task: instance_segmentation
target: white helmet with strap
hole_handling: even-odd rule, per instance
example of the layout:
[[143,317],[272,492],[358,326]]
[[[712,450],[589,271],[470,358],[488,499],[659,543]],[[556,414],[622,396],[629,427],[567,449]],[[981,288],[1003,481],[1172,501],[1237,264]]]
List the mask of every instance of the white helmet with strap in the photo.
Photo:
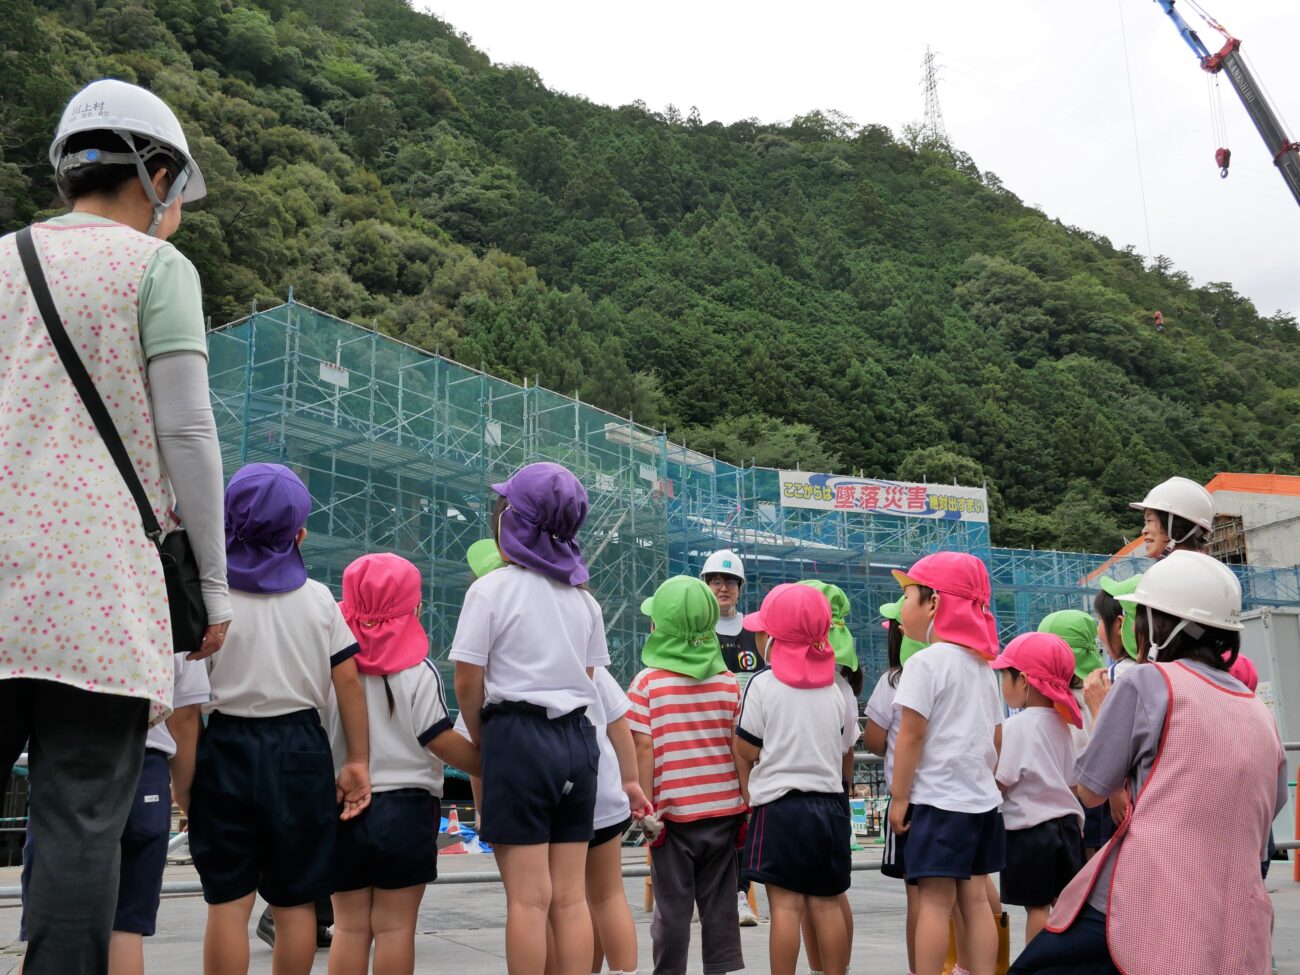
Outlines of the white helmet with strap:
[[[176,198],[192,203],[206,195],[205,179],[190,153],[185,135],[176,114],[158,97],[144,88],[114,79],[102,79],[89,84],[74,96],[65,108],[48,153],[62,192],[61,179],[67,172],[86,165],[105,164],[113,165],[134,164],[153,208],[153,221],[148,232],[152,234]],[[157,197],[145,165],[146,161],[161,152],[173,156],[182,168],[164,200]],[[105,130],[119,136],[130,149],[126,153],[90,148],[71,153],[65,151],[67,140],[74,134]]]
[[1215,506],[1212,495],[1202,486],[1191,479],[1175,476],[1152,488],[1141,502],[1131,503],[1128,507],[1139,510],[1152,510],[1166,514],[1166,532],[1169,537],[1168,547],[1185,542],[1194,534],[1194,528],[1179,538],[1174,537],[1172,518],[1176,516],[1182,518],[1208,533],[1213,529]]
[[1226,565],[1207,555],[1188,551],[1174,551],[1143,574],[1136,590],[1124,600],[1146,608],[1149,638],[1153,639],[1153,609],[1177,618],[1181,621],[1163,642],[1149,646],[1149,654],[1152,659],[1184,628],[1194,637],[1200,637],[1206,628],[1241,632],[1241,588],[1238,579]]
[[729,576],[737,579],[743,584],[746,580],[744,565],[739,555],[730,549],[723,549],[713,553],[708,557],[700,574],[700,578],[707,581],[708,576],[715,574]]

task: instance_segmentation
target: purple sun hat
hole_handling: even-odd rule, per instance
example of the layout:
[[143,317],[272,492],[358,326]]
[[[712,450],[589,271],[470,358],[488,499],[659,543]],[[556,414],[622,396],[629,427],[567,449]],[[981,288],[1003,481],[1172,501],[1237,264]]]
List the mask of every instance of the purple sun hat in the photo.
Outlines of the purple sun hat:
[[560,583],[577,586],[587,581],[590,574],[582,558],[576,535],[587,517],[589,505],[587,492],[574,474],[559,464],[543,462],[524,466],[507,481],[492,485],[492,490],[506,499],[509,505],[501,514],[497,528],[500,548],[509,561],[538,572]]
[[228,578],[230,588],[246,592],[266,594],[292,591],[301,587],[307,579],[307,572],[296,538],[298,531],[304,527],[311,508],[311,500],[306,487],[295,473],[284,465],[257,463],[242,467],[231,479],[226,490],[224,503]]

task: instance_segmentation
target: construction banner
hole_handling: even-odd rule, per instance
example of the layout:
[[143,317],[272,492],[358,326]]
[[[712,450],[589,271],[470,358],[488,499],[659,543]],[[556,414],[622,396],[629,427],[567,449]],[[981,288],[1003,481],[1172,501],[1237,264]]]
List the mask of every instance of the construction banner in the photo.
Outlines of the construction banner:
[[988,522],[987,491],[983,488],[922,484],[782,470],[779,474],[781,506],[835,511],[982,522]]

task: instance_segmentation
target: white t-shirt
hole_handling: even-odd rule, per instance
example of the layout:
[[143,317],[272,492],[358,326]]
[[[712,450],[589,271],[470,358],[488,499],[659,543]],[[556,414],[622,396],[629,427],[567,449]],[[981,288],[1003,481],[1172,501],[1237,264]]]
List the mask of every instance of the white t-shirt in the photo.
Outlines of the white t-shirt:
[[859,721],[858,700],[847,680],[837,671],[834,677],[834,684],[840,691],[844,700],[844,731],[847,736],[851,728],[855,729],[856,733],[845,749],[845,753],[853,751],[862,734],[862,727]]
[[1003,716],[998,677],[988,664],[969,650],[942,641],[911,657],[895,692],[895,708],[911,708],[929,721],[921,757],[912,784],[910,802],[955,812],[982,813],[996,808],[1002,800],[994,777],[998,757],[993,735]]
[[604,667],[596,667],[592,678],[597,691],[597,701],[587,712],[596,728],[600,752],[596,803],[593,826],[598,829],[617,824],[630,817],[630,803],[622,785],[622,777],[616,753],[607,733],[607,725],[623,717],[630,707],[630,702],[620,686]]
[[1006,830],[1026,829],[1064,816],[1077,816],[1081,828],[1084,817],[1082,808],[1070,788],[1076,781],[1074,773],[1076,752],[1071,727],[1050,707],[1028,707],[1011,716],[1004,724],[1001,751],[996,774],[998,783],[1007,787],[1003,803],[1003,814]]
[[222,649],[206,660],[213,698],[204,710],[244,717],[271,717],[308,709],[324,710],[330,698],[332,668],[358,653],[358,646],[329,590],[322,584],[309,579],[297,590],[274,594],[254,594],[232,589],[230,595],[234,615]]
[[[206,703],[211,695],[207,671],[202,662],[189,662],[187,654],[175,654],[172,659],[175,673],[172,698],[173,713],[184,707]],[[146,748],[161,751],[169,758],[176,756],[177,746],[164,720],[149,728],[146,739]]]
[[792,790],[828,794],[843,794],[842,755],[851,748],[859,733],[856,720],[846,726],[843,694],[834,684],[812,689],[795,688],[781,683],[770,669],[755,674],[746,687],[736,731],[741,738],[761,750],[749,781],[750,804],[756,806],[774,801]]
[[879,727],[886,730],[886,746],[884,758],[884,776],[887,789],[892,786],[894,749],[900,724],[900,713],[895,706],[896,688],[888,682],[891,674],[887,671],[882,674],[867,703],[866,715],[869,720]]
[[[444,782],[444,763],[428,750],[427,743],[453,727],[446,704],[443,681],[433,662],[427,658],[415,665],[386,677],[393,700],[391,715],[383,676],[362,674],[360,680],[365,692],[369,734],[369,768],[373,792],[419,788],[441,799]],[[345,761],[347,748],[336,697],[331,695],[325,723],[329,733],[337,775]]]
[[606,665],[610,662],[601,609],[589,592],[557,582],[541,574],[509,564],[474,581],[466,595],[449,655],[450,659],[485,667],[485,703],[524,702],[544,707],[552,719],[595,702],[597,692],[585,669]]

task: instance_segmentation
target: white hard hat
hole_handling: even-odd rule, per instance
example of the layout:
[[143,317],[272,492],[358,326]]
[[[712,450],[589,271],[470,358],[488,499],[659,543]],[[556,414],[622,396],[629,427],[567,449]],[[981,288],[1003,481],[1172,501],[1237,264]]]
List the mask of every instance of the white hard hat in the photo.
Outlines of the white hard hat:
[[730,576],[738,579],[743,583],[746,579],[743,561],[735,552],[729,549],[723,549],[713,553],[708,557],[700,574],[700,579],[706,579],[711,575],[717,574]]
[[1175,551],[1146,571],[1134,592],[1125,601],[1147,607],[1150,628],[1150,610],[1157,610],[1182,621],[1163,643],[1150,649],[1153,656],[1184,628],[1193,627],[1193,635],[1199,635],[1199,628],[1204,627],[1233,631],[1241,631],[1241,588],[1238,579],[1226,565],[1207,555],[1188,551]]
[[[178,195],[186,202],[194,202],[206,196],[206,183],[189,150],[187,139],[176,115],[160,98],[144,88],[115,79],[102,79],[89,84],[74,96],[65,108],[49,150],[49,157],[58,177],[76,165],[98,162],[135,163],[155,208],[155,225]],[[178,155],[182,170],[166,201],[158,200],[149,183],[143,161],[150,155],[149,144],[168,148]],[[68,138],[78,133],[103,130],[111,132],[123,138],[131,148],[130,154],[103,152],[93,148],[68,156],[64,150]],[[137,139],[147,140],[146,145],[137,145]]]
[[1141,510],[1153,510],[1181,517],[1208,532],[1212,530],[1215,513],[1215,505],[1212,495],[1202,486],[1193,480],[1182,477],[1172,477],[1152,488],[1142,502],[1131,503],[1130,508]]

